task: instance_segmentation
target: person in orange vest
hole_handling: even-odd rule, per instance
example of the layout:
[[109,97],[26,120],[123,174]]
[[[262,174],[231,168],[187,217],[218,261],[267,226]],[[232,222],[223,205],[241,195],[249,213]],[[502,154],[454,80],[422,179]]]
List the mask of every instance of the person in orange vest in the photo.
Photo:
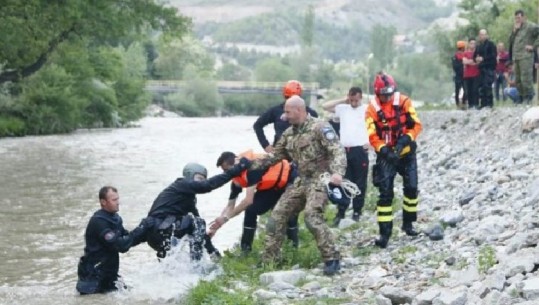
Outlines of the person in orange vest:
[[[296,166],[286,160],[281,161],[265,169],[244,170],[241,175],[233,179],[231,185],[231,190],[228,203],[220,216],[216,218],[210,226],[209,234],[213,236],[220,227],[230,219],[245,211],[243,226],[243,231],[240,244],[241,249],[244,254],[250,253],[257,226],[257,218],[273,208],[285,190],[288,184],[292,183],[297,174]],[[237,163],[239,158],[244,157],[252,161],[261,155],[254,154],[252,149],[237,156],[231,152],[223,152],[219,158],[216,165],[225,171],[232,167]],[[288,222],[287,236],[292,242],[294,247],[298,247],[298,215],[293,215]],[[244,187],[246,190],[246,196],[236,207],[236,200]]]
[[393,213],[392,208],[394,179],[397,173],[403,177],[403,218],[402,229],[408,236],[415,236],[419,233],[414,229],[413,224],[417,219],[418,191],[418,181],[416,151],[417,146],[416,139],[422,129],[422,125],[409,97],[397,91],[397,84],[390,75],[381,72],[375,76],[374,84],[375,98],[371,100],[366,112],[366,123],[368,131],[369,141],[377,153],[376,163],[373,167],[373,183],[379,190],[379,199],[377,203],[377,216],[380,236],[374,243],[381,248],[386,248],[393,229]]

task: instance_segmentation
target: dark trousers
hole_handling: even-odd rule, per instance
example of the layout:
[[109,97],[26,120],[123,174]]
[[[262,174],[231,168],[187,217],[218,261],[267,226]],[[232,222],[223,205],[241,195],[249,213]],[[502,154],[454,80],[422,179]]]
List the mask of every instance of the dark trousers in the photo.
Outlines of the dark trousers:
[[481,69],[479,80],[479,88],[480,108],[489,107],[493,108],[493,93],[492,86],[495,80],[495,69]]
[[506,80],[503,73],[498,72],[496,73],[495,82],[495,88],[494,90],[495,94],[495,98],[498,102],[500,99],[500,89],[502,93],[502,97],[503,101],[506,101],[506,97],[507,98],[504,92],[504,88],[506,87]]
[[469,78],[464,78],[464,87],[465,93],[467,97],[468,103],[468,108],[477,108],[479,105],[478,99],[479,89],[479,77],[473,77]]
[[[455,89],[455,102],[457,107],[461,104],[465,104],[467,100],[466,92],[464,88],[464,80],[461,78],[456,78],[454,79]],[[462,89],[464,90],[464,93],[462,99],[461,101],[459,97],[461,88]]]
[[186,235],[190,235],[189,246],[190,244],[190,253],[192,261],[199,261],[202,257],[202,248],[205,247],[210,254],[216,250],[211,243],[211,241],[206,234],[206,225],[204,219],[190,214],[178,218],[174,216],[167,216],[165,219],[157,218],[154,226],[147,234],[146,238],[148,245],[157,251],[158,258],[164,258],[171,249],[171,242],[172,236],[178,239],[182,238]]
[[[345,178],[356,184],[361,192],[361,194],[353,198],[352,205],[354,213],[361,213],[365,200],[365,195],[367,186],[368,170],[369,166],[368,151],[361,146],[354,147],[345,147],[347,162],[347,167],[346,169]],[[339,206],[339,216],[343,217],[348,206]]]
[[[256,191],[254,197],[253,202],[245,211],[244,220],[243,224],[245,229],[249,229],[255,231],[257,226],[258,216],[264,214],[275,207],[276,204],[283,193],[284,193],[285,189],[270,189],[272,190]],[[288,229],[296,229],[298,225],[298,215],[293,215],[288,221]]]
[[411,153],[398,160],[397,165],[390,164],[383,158],[377,156],[376,164],[378,177],[375,178],[379,192],[379,199],[377,205],[377,210],[378,222],[392,222],[393,218],[392,203],[394,196],[393,190],[395,177],[397,173],[403,177],[403,191],[404,195],[403,202],[403,222],[411,222],[416,221],[417,217],[418,193],[418,183],[417,162],[415,153]]

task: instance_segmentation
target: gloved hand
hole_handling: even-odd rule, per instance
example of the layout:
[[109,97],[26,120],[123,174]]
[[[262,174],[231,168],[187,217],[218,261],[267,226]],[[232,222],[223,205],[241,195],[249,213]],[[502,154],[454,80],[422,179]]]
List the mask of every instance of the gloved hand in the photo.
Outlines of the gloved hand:
[[248,169],[251,165],[252,163],[251,161],[244,157],[242,157],[239,162],[239,163],[234,165],[231,169],[227,170],[226,172],[233,177],[240,176],[243,171]]
[[386,159],[389,164],[395,165],[398,161],[399,158],[397,154],[387,146],[383,146],[380,150],[379,153],[382,158]]
[[400,156],[402,152],[405,147],[411,144],[412,140],[410,136],[406,134],[405,135],[401,135],[397,140],[395,148],[395,153],[396,151],[397,156]]

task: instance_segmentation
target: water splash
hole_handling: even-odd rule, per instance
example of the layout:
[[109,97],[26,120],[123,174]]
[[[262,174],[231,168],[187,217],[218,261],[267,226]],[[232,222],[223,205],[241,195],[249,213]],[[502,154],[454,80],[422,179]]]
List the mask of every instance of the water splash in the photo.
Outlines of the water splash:
[[131,265],[129,269],[124,272],[124,274],[129,274],[129,278],[124,281],[128,288],[119,292],[118,297],[126,300],[135,301],[175,302],[179,300],[182,295],[186,293],[188,289],[194,286],[202,279],[210,280],[222,273],[221,267],[210,260],[206,252],[200,262],[191,262],[189,251],[189,237],[187,236],[174,245],[164,259],[159,260],[152,258],[151,260],[141,261]]

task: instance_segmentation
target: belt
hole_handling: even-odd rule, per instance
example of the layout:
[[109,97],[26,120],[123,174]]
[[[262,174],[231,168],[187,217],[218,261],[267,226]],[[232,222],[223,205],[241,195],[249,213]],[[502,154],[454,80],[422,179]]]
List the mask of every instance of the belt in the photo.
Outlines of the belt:
[[349,151],[355,148],[361,148],[365,151],[368,151],[368,148],[363,148],[363,145],[360,145],[360,146],[344,147],[346,151],[347,152],[351,152]]

